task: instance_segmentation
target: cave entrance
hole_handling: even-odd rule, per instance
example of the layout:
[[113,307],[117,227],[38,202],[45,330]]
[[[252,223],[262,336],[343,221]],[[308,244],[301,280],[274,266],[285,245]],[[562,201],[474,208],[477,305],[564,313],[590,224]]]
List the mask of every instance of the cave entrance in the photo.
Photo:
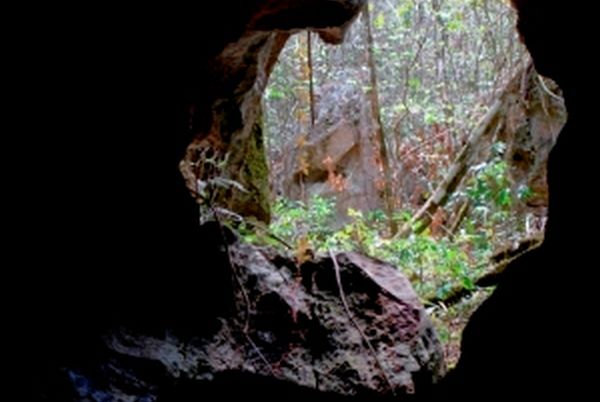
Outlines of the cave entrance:
[[393,263],[407,275],[433,315],[450,364],[458,360],[460,333],[470,314],[489,293],[496,275],[516,256],[540,244],[546,218],[547,200],[546,159],[567,115],[555,84],[538,76],[515,30],[515,13],[509,5],[498,1],[390,1],[375,2],[351,27],[342,46],[325,45],[317,36],[303,31],[291,37],[281,53],[263,97],[264,129],[269,165],[273,213],[270,231],[298,251],[356,250]]

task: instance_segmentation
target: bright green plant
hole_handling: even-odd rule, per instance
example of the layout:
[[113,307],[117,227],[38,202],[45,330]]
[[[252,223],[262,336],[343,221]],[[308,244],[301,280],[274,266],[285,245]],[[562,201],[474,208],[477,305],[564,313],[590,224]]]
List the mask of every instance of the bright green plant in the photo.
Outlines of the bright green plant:
[[335,201],[334,199],[315,196],[307,203],[289,200],[283,198],[276,201],[273,206],[273,213],[274,217],[270,226],[270,230],[272,234],[283,239],[293,246],[300,238],[307,237],[311,246],[317,251],[321,251],[327,242],[328,238],[332,236],[334,231],[331,228],[331,221],[334,215]]
[[[273,208],[274,219],[269,228],[270,233],[295,248],[306,238],[314,252],[341,251],[358,251],[390,263],[402,270],[412,281],[417,291],[424,299],[443,298],[456,288],[461,287],[473,290],[475,278],[481,273],[477,266],[477,260],[473,254],[483,247],[465,247],[465,245],[480,241],[489,245],[488,237],[466,236],[454,240],[434,238],[426,232],[406,238],[386,238],[381,235],[385,226],[385,216],[382,211],[373,211],[367,214],[352,209],[348,210],[350,221],[340,229],[334,230],[331,225],[334,212],[334,200],[314,196],[309,203],[280,199],[276,201]],[[247,240],[277,245],[276,243],[254,235],[246,236]]]
[[466,194],[472,201],[476,207],[484,207],[489,209],[491,206],[502,209],[507,210],[512,206],[513,197],[508,176],[508,166],[503,156],[506,146],[503,142],[498,142],[492,146],[492,151],[493,155],[491,160],[472,167],[473,176],[467,185]]

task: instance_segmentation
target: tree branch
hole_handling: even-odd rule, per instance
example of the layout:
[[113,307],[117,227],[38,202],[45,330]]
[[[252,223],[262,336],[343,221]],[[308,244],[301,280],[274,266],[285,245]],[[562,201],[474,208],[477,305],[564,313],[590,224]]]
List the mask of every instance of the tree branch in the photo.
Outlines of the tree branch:
[[[437,188],[433,194],[417,212],[401,229],[398,235],[401,237],[405,237],[414,232],[420,233],[428,227],[431,222],[431,218],[439,208],[445,204],[450,196],[457,188],[466,174],[468,166],[481,140],[491,133],[496,126],[501,116],[500,112],[503,108],[504,102],[504,95],[495,102],[482,119],[475,130],[471,134],[467,142],[463,147],[456,158],[447,175]],[[415,228],[418,223],[419,227]]]

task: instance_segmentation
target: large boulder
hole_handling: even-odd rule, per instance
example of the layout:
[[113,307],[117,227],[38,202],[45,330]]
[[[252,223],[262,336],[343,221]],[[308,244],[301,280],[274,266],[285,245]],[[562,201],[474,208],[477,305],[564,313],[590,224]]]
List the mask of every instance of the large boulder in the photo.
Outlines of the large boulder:
[[[351,252],[336,255],[336,264],[328,256],[297,266],[294,260],[280,256],[271,251],[233,241],[222,250],[229,257],[209,269],[230,272],[234,291],[196,307],[198,315],[189,317],[199,329],[191,333],[172,328],[154,332],[137,328],[114,328],[104,334],[95,354],[63,365],[58,376],[64,387],[61,394],[49,394],[64,400],[172,401],[181,398],[202,400],[209,391],[229,395],[232,387],[246,397],[260,396],[267,399],[276,396],[289,400],[301,400],[311,388],[317,400],[343,396],[399,396],[429,389],[445,372],[443,353],[432,325],[408,280],[393,266]],[[227,281],[210,275],[198,280],[211,280],[207,285],[226,290],[232,288]],[[220,236],[217,228],[213,235]]]
[[285,197],[298,200],[308,200],[314,196],[336,199],[336,212],[334,225],[340,226],[349,220],[347,213],[349,208],[362,211],[383,209],[383,177],[377,142],[375,138],[374,122],[369,101],[361,89],[340,80],[323,85],[318,93],[320,106],[315,125],[305,139],[290,145],[285,153],[290,156],[285,158],[282,183],[280,190]]

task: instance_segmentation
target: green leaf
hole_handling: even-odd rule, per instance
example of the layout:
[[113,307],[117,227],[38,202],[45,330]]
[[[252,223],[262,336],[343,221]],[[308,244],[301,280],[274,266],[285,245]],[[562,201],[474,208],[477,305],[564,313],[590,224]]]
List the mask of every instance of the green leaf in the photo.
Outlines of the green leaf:
[[274,88],[270,88],[266,91],[266,95],[267,99],[272,100],[277,100],[284,99],[286,94],[282,91],[278,89]]
[[385,23],[385,17],[383,13],[379,13],[375,19],[374,21],[374,25],[376,29],[381,29],[384,27]]
[[421,84],[421,81],[417,78],[410,78],[408,82],[409,86],[412,89],[410,90],[416,91],[420,88]]
[[497,199],[497,204],[502,207],[508,207],[511,205],[512,201],[511,192],[510,188],[503,188],[499,193]]
[[458,20],[452,20],[448,23],[447,27],[450,32],[457,32],[463,29],[463,25],[462,21]]
[[519,187],[518,192],[518,198],[523,201],[527,201],[533,197],[534,196],[534,192],[533,191],[530,187],[526,185],[523,185]]

